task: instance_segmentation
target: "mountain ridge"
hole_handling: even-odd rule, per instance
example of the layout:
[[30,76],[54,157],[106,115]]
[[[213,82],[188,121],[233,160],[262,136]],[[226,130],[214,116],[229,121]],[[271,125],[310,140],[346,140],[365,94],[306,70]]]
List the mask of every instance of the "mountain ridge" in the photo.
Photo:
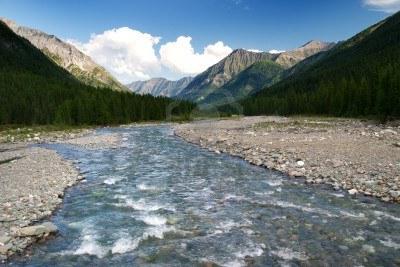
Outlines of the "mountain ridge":
[[128,89],[120,83],[109,73],[101,66],[96,63],[88,56],[74,46],[61,40],[61,39],[54,35],[48,34],[40,30],[18,25],[16,22],[6,18],[0,18],[6,25],[18,35],[26,39],[30,42],[58,65],[64,68],[79,80],[84,83],[96,87],[105,87],[120,91],[127,91]]
[[[178,101],[163,97],[143,96],[130,92],[110,90],[109,88],[97,88],[84,84],[65,69],[58,65],[30,42],[26,39],[18,35],[4,23],[0,20],[0,125],[44,125],[48,124],[69,125],[101,125],[122,124],[136,121],[155,120],[164,120],[169,116],[189,116],[190,112],[195,106],[191,103]],[[168,115],[165,111],[174,103],[174,108]]]
[[[210,99],[215,99],[215,97],[209,97],[209,95],[218,95],[222,96],[227,94],[233,96],[226,89],[224,94],[218,93],[227,83],[233,79],[240,73],[254,64],[258,62],[264,62],[277,63],[284,69],[288,69],[305,59],[322,51],[330,50],[334,45],[334,43],[324,42],[313,40],[294,50],[280,53],[258,52],[254,52],[243,49],[236,49],[230,54],[219,62],[212,66],[202,73],[196,76],[193,81],[176,97],[200,103],[206,103]],[[269,74],[266,72],[266,80],[270,79]],[[254,88],[258,90],[263,88]],[[253,93],[253,91],[249,91],[248,93]],[[247,90],[241,90],[242,92]]]
[[294,74],[274,85],[266,88],[255,95],[241,102],[247,115],[274,114],[323,114],[337,116],[378,116],[384,119],[400,116],[400,77],[398,73],[400,66],[400,12],[369,27],[345,41],[341,42],[332,49],[310,58],[308,64],[300,64]]
[[149,94],[154,96],[158,96],[175,97],[192,81],[193,77],[185,77],[175,81],[172,81],[165,78],[160,77],[156,77],[149,80],[143,81],[136,81],[126,85],[129,89],[136,93],[141,94]]

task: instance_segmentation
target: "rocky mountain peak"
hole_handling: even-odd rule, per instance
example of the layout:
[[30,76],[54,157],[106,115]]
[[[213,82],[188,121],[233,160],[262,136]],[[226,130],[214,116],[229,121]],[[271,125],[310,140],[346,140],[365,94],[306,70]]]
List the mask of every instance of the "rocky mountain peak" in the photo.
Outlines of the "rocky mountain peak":
[[285,68],[289,68],[295,65],[301,61],[313,55],[323,51],[326,51],[332,48],[335,44],[336,43],[332,43],[315,40],[311,40],[302,46],[298,48],[291,51],[286,52],[279,54],[278,58],[276,60],[277,63],[285,67]]
[[97,64],[89,57],[72,45],[65,42],[53,35],[48,34],[42,31],[18,25],[16,22],[6,18],[0,18],[10,29],[20,36],[28,40],[33,45],[44,53],[48,57],[58,65],[62,67],[68,71],[79,80],[83,83],[97,87],[108,87],[115,90],[128,90],[114,78],[102,67]]
[[312,48],[324,47],[328,46],[332,43],[316,40],[312,40],[299,47],[301,48],[314,49]]
[[146,81],[136,81],[131,83],[126,86],[134,92],[140,94],[144,95],[145,94],[149,94],[155,96],[160,96],[175,97],[192,81],[193,77],[185,77],[179,80],[175,81],[170,81],[164,78],[157,77]]

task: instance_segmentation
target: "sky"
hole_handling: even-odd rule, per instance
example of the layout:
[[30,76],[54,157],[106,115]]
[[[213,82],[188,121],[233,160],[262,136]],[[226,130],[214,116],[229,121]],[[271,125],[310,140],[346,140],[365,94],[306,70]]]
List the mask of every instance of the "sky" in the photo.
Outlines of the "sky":
[[85,0],[0,0],[0,17],[11,19],[22,25],[42,30],[47,33],[55,35],[72,44],[90,56],[123,83],[155,77],[165,77],[169,79],[178,79],[185,76],[193,76],[203,71],[229,54],[235,49],[240,48],[257,51],[287,51],[298,47],[311,40],[334,41],[345,40],[369,26],[400,10],[400,0],[270,0]]

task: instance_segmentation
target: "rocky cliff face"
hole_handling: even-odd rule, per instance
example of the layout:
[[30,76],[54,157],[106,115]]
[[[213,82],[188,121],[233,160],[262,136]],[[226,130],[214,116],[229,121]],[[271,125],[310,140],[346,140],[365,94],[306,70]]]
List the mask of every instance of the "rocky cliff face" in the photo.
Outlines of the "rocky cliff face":
[[4,18],[0,18],[4,22],[18,35],[30,41],[33,45],[39,49],[57,64],[68,71],[79,80],[86,84],[97,87],[108,87],[115,90],[123,91],[128,90],[108,73],[105,69],[94,62],[91,58],[80,51],[70,44],[64,42],[55,36],[47,34],[38,30],[17,25],[15,22]]
[[278,55],[267,53],[259,53],[247,51],[243,49],[237,49],[225,58],[202,73],[196,76],[193,80],[177,97],[194,101],[201,101],[216,89],[221,87],[242,71],[256,62],[272,60],[276,58]]
[[137,81],[127,85],[127,87],[136,93],[141,94],[150,94],[154,96],[158,96],[175,97],[192,81],[193,77],[185,77],[177,81],[171,81],[164,78],[154,78],[147,81]]
[[276,58],[275,62],[286,68],[288,68],[292,67],[301,61],[311,56],[323,51],[326,51],[332,48],[335,44],[336,43],[332,43],[312,40],[299,48],[298,48],[294,50],[282,53]]
[[278,64],[285,69],[288,69],[301,61],[317,53],[330,49],[335,44],[316,41],[311,41],[303,46],[292,51],[277,54],[273,54],[265,52],[258,53],[240,49],[234,51],[228,56],[202,73],[196,76],[193,80],[178,96],[180,98],[186,99],[197,102],[202,102],[210,95],[233,79],[240,73],[255,63],[260,62],[273,62]]

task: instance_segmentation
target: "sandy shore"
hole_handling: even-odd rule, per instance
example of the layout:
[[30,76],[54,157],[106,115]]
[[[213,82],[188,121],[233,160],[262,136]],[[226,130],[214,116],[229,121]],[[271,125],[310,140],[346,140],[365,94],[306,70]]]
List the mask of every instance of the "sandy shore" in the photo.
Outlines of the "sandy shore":
[[391,201],[400,202],[400,127],[398,123],[391,126],[387,125],[377,125],[372,122],[355,120],[335,119],[266,117],[246,117],[238,119],[202,121],[175,126],[175,134],[190,142],[194,143],[218,153],[222,152],[241,157],[251,163],[257,165],[280,171],[294,177],[304,177],[307,184],[320,183],[331,184],[335,189],[344,188],[352,195],[363,194],[377,197],[384,201]]
[[61,203],[66,189],[79,181],[84,179],[70,161],[64,159],[54,151],[38,147],[31,147],[33,143],[52,142],[71,144],[89,149],[116,148],[120,141],[120,136],[115,134],[105,135],[94,134],[92,130],[83,130],[76,133],[61,134],[45,133],[38,138],[29,140],[25,139],[19,142],[7,143],[0,144],[0,261],[4,261],[12,255],[21,253],[33,243],[44,238],[57,231],[56,227],[49,222],[45,222]]

